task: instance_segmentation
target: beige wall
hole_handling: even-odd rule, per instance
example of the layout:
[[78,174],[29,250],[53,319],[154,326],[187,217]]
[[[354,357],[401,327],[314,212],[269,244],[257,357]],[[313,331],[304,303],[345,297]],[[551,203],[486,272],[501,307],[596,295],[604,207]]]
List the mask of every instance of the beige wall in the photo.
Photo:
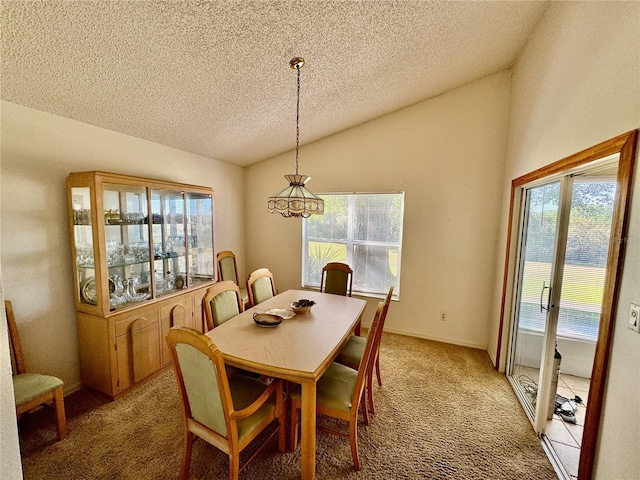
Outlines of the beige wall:
[[[500,192],[508,107],[509,74],[503,72],[303,147],[300,151],[300,172],[312,176],[309,187],[312,192],[368,192],[405,191],[405,209],[400,301],[393,305],[386,326],[387,330],[486,349],[489,324],[489,308],[496,251]],[[293,151],[247,168],[247,269],[268,266],[274,272],[277,289],[299,288],[301,284],[301,221],[268,214],[266,207],[267,197],[275,194],[287,185],[283,175],[295,171],[295,157]],[[364,322],[368,325],[376,301],[370,300]],[[439,311],[447,311],[448,322],[439,321]],[[304,140],[304,121],[299,127]],[[296,128],[292,123],[292,140]],[[304,97],[300,108],[304,113]]]
[[238,222],[244,207],[244,169],[228,164],[2,101],[1,135],[2,170],[1,183],[1,261],[4,278],[4,295],[14,303],[28,369],[56,375],[64,380],[67,390],[77,387],[80,382],[68,227],[65,220],[67,214],[65,177],[72,171],[102,170],[214,187],[215,193],[217,230],[216,235],[216,249],[231,249],[244,254],[244,226]]
[[[491,328],[488,353],[495,359],[500,296],[507,222],[509,185],[512,179],[620,134],[640,127],[640,3],[597,2],[589,3],[558,2],[551,5],[542,18],[515,66],[512,79],[512,95],[504,181],[501,188],[504,196]],[[637,405],[640,397],[640,336],[626,328],[630,302],[640,303],[640,177],[636,173],[628,243],[613,341],[613,347],[595,470],[597,479],[637,479],[640,475],[640,409]]]

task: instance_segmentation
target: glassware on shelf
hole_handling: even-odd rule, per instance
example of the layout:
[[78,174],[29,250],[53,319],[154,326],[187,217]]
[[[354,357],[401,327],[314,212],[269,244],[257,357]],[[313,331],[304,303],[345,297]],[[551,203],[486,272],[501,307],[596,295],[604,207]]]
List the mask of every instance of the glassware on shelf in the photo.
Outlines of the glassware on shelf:
[[125,257],[124,252],[125,248],[123,243],[119,242],[112,241],[107,243],[106,247],[107,255],[107,266],[122,266],[125,262]]
[[94,267],[93,246],[86,242],[82,242],[76,246],[76,265],[79,267]]

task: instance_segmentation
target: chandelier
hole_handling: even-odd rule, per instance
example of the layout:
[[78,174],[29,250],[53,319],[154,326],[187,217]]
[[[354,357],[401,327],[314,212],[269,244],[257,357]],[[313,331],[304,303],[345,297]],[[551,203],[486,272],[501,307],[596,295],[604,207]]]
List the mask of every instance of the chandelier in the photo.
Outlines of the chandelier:
[[295,157],[296,163],[295,174],[289,174],[284,176],[289,183],[289,186],[276,195],[268,198],[268,211],[271,213],[280,213],[283,217],[306,218],[313,214],[323,215],[324,211],[324,201],[305,187],[305,184],[312,178],[298,173],[299,157],[299,116],[300,94],[300,69],[304,66],[305,62],[303,58],[299,57],[295,57],[289,62],[290,68],[297,70],[297,92],[296,115],[296,153]]

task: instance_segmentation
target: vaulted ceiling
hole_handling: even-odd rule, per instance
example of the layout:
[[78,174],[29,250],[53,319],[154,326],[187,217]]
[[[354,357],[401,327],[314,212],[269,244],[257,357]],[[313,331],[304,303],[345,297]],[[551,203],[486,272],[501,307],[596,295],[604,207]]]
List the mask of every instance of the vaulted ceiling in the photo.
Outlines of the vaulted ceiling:
[[291,57],[303,56],[307,64],[301,71],[300,144],[306,144],[510,67],[513,63],[549,2],[533,1],[400,1],[396,0],[346,1],[97,1],[2,1],[2,99],[7,101],[226,162],[247,166],[295,147],[295,114],[296,72],[288,67]]

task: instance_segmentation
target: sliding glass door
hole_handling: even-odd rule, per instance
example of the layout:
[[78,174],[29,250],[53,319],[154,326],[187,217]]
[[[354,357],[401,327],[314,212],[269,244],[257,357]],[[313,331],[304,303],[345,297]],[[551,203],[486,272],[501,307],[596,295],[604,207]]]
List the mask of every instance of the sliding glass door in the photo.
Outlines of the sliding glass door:
[[[561,478],[577,477],[582,437],[584,410],[583,400],[587,398],[604,297],[606,274],[617,185],[615,176],[617,162],[615,158],[603,165],[586,168],[548,180],[539,180],[536,184],[523,186],[520,191],[521,199],[517,274],[514,287],[513,324],[510,355],[507,372],[511,383],[534,427],[556,459],[555,464]],[[579,397],[573,389],[585,389]],[[583,403],[581,412],[577,403]]]
[[540,393],[541,377],[541,367],[546,334],[549,330],[550,303],[554,271],[553,267],[557,244],[561,181],[553,182],[523,190],[521,214],[521,229],[518,277],[514,310],[515,318],[508,375],[530,419],[534,423]]

